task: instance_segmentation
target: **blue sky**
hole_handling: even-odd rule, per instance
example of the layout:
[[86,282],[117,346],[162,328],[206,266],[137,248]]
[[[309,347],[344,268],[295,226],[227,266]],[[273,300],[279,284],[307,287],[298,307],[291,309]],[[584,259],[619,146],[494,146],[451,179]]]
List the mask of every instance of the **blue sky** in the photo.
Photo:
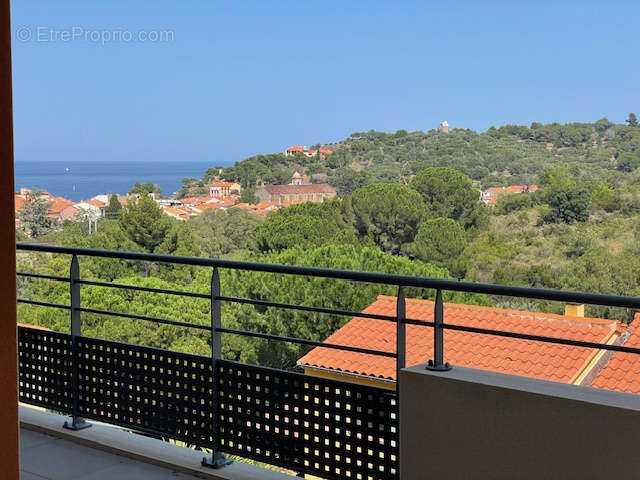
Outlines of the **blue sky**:
[[[452,126],[481,130],[507,123],[594,121],[603,116],[621,123],[630,111],[640,112],[640,37],[637,32],[640,2],[540,1],[536,2],[390,1],[314,1],[108,0],[13,0],[12,5],[16,160],[152,161],[179,160],[227,164],[253,154],[280,151],[290,145],[337,141],[358,130],[429,130],[446,118]],[[170,32],[166,41],[140,41],[137,33],[152,35]],[[64,41],[65,31],[76,38]]]

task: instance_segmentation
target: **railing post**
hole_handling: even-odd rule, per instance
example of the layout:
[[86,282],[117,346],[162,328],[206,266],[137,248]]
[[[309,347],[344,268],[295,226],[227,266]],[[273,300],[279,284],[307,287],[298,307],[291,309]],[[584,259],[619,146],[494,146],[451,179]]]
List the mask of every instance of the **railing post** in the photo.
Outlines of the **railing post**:
[[[404,290],[404,286],[399,286],[397,296],[397,305],[396,344],[396,386],[398,385],[400,377],[400,372],[406,365],[406,306]],[[399,390],[397,387],[396,389],[397,393]]]
[[436,297],[434,307],[434,358],[428,362],[427,369],[437,371],[446,371],[452,368],[450,364],[444,362],[444,330],[442,326],[444,322],[444,310],[441,290],[439,288],[436,293]]
[[[217,360],[221,358],[222,354],[222,349],[221,334],[218,330],[221,325],[221,307],[219,297],[221,293],[220,281],[220,277],[218,268],[214,267],[211,279],[211,348],[213,392],[213,439],[215,444],[218,434],[218,385],[219,381],[217,373]],[[220,468],[230,464],[234,461],[226,457],[221,452],[217,452],[214,447],[211,457],[204,457],[202,461],[202,465],[214,468]]]
[[79,283],[80,279],[79,263],[77,255],[73,254],[71,259],[70,272],[70,309],[72,352],[72,422],[65,421],[63,427],[72,430],[80,430],[92,426],[82,418],[79,413],[79,373],[78,358],[79,354],[78,349],[77,339],[81,334],[81,314],[80,310],[81,300],[80,292],[81,284]]

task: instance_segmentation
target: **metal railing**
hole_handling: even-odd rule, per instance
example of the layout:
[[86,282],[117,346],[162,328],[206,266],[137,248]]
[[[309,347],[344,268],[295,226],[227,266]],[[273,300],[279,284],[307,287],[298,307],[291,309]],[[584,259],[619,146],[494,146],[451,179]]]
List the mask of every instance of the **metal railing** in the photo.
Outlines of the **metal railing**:
[[[452,324],[445,322],[442,292],[449,291],[640,309],[640,298],[465,282],[443,279],[225,260],[28,244],[17,244],[20,251],[71,255],[70,272],[68,277],[18,271],[20,277],[70,283],[70,305],[62,305],[39,300],[18,298],[19,303],[70,310],[70,351],[63,354],[71,357],[68,370],[61,371],[60,378],[72,379],[61,391],[70,396],[72,421],[65,426],[74,430],[89,426],[82,415],[158,434],[172,433],[177,438],[191,439],[193,432],[172,424],[166,433],[162,424],[151,418],[144,424],[121,411],[121,405],[99,399],[92,402],[99,407],[87,407],[93,386],[86,385],[86,377],[93,375],[87,365],[96,353],[114,350],[138,357],[158,356],[172,365],[184,363],[195,376],[211,378],[191,390],[201,392],[189,401],[203,404],[212,409],[211,418],[192,430],[198,432],[200,446],[214,446],[214,455],[205,462],[216,467],[229,463],[220,452],[235,453],[298,471],[321,475],[327,478],[351,478],[352,470],[345,476],[344,472],[351,467],[363,478],[400,478],[397,465],[398,431],[396,393],[332,380],[311,379],[307,376],[277,370],[246,366],[222,360],[221,334],[230,334],[373,355],[396,359],[397,379],[400,370],[406,366],[406,324],[433,327],[434,349],[428,368],[435,370],[449,370],[444,348],[445,329],[572,346],[640,354],[637,348]],[[224,269],[326,278],[393,286],[397,289],[397,307],[395,316],[366,313],[315,306],[307,306],[223,295],[220,285],[220,271]],[[221,311],[222,302],[352,317],[361,317],[394,322],[396,327],[396,348],[393,352],[229,328],[222,326]],[[317,453],[318,442],[306,445],[303,441],[322,429],[317,420],[292,416],[291,410],[307,409],[310,397],[318,405],[320,390],[325,392],[322,402],[331,406],[331,415],[338,417],[335,406],[352,400],[342,397],[346,388],[350,399],[366,397],[388,406],[382,417],[369,419],[368,423],[376,423],[380,435],[388,435],[386,451],[377,453],[385,462],[375,463],[372,456],[354,459],[353,468],[334,458],[342,458],[351,451]],[[99,314],[211,331],[211,356],[204,367],[205,357],[182,354],[166,359],[163,351],[92,339],[82,336],[81,313]],[[81,279],[78,256],[205,267],[212,268],[210,293],[200,293],[120,284]],[[86,285],[205,299],[211,302],[210,326],[178,320],[93,308],[80,304],[80,287]],[[433,322],[406,317],[405,290],[408,286],[435,290]],[[275,395],[270,403],[303,402],[290,405],[275,417],[286,417],[286,424],[267,427],[258,421],[265,418],[264,405],[249,403],[238,406],[233,404],[242,396],[244,402],[253,402],[260,391],[266,395]],[[156,364],[132,366],[131,378],[142,375],[140,371],[158,368]],[[110,379],[91,377],[93,382],[104,381],[107,386],[118,382],[120,373],[112,371]],[[344,432],[344,425],[335,425],[331,430],[324,429],[324,436],[333,438],[335,431]],[[290,430],[299,423],[312,430],[292,434]],[[239,418],[234,409],[261,412]],[[171,396],[173,385],[166,391],[159,389],[161,400]],[[264,383],[265,375],[286,388]],[[355,442],[355,437],[341,438],[334,443]],[[181,404],[180,408],[195,415],[195,409]],[[141,397],[137,401],[158,402],[157,396],[150,399]],[[127,408],[132,411],[141,410],[133,401]],[[371,432],[359,432],[357,437],[373,437]],[[297,388],[309,392],[298,399]],[[211,431],[210,439],[204,439],[202,431]],[[29,332],[28,341],[33,342],[33,332]],[[62,343],[68,340],[46,338]],[[286,454],[280,453],[284,441]],[[359,409],[372,410],[364,404]],[[289,433],[282,437],[281,428]],[[29,359],[36,355],[29,350]],[[176,396],[184,400],[185,393]]]

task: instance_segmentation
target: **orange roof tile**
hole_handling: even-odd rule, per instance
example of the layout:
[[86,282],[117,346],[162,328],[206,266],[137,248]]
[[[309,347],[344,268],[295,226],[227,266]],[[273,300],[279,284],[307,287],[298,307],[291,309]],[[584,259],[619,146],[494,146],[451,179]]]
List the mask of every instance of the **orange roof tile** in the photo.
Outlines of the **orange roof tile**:
[[289,147],[287,150],[287,152],[303,152],[306,150],[304,146],[297,145],[295,146]]
[[106,205],[105,203],[99,200],[95,199],[93,199],[85,201],[85,203],[101,208],[105,207]]
[[[477,334],[451,330],[445,330],[445,361],[457,365],[560,382],[573,382],[598,352],[593,349],[583,348]],[[500,330],[604,343],[615,333],[619,323],[614,320],[574,317],[543,313],[500,309],[496,308],[444,303],[445,321],[451,324],[490,328]],[[298,365],[307,366],[395,380],[395,359],[366,354],[316,347],[298,361]],[[327,338],[327,342],[395,353],[396,325],[389,321],[355,317],[332,335]],[[407,324],[407,366],[425,362],[433,357],[433,328]],[[434,302],[426,300],[406,299],[407,318],[428,321],[433,321]],[[381,296],[362,312],[366,313],[396,316],[396,297]]]
[[238,208],[248,210],[250,210],[254,208],[254,206],[249,204],[250,203],[243,202],[233,205],[233,208]]
[[[608,356],[609,360],[591,384],[592,387],[611,390],[615,390],[629,393],[640,394],[640,355],[631,353],[616,352]],[[627,331],[627,338],[622,342],[626,347],[640,348],[640,313],[636,313],[634,321],[630,325]]]
[[282,205],[276,202],[264,201],[257,204],[254,206],[258,209],[278,208]]
[[500,193],[506,192],[511,193],[518,193],[533,192],[538,190],[538,186],[534,184],[530,185],[513,185],[505,187],[492,187],[487,189],[488,195],[496,195]]
[[52,202],[50,207],[48,210],[49,213],[58,213],[70,206],[74,205],[74,202],[71,201],[62,197],[55,197]]

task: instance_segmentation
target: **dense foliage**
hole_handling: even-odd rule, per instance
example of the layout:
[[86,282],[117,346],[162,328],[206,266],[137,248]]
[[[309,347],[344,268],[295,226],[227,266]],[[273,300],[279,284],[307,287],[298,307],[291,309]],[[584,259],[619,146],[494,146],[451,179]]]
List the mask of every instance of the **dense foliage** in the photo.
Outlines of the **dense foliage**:
[[[508,125],[481,133],[456,128],[449,134],[438,132],[358,133],[331,147],[335,153],[324,158],[278,154],[254,156],[229,168],[212,167],[202,180],[185,179],[183,194],[201,192],[208,181],[220,177],[241,182],[245,188],[242,201],[256,201],[252,188],[259,182],[288,183],[293,170],[324,174],[342,198],[318,204],[309,203],[280,209],[264,218],[240,209],[209,211],[183,222],[168,217],[146,193],[154,187],[144,183],[134,188],[141,196],[121,211],[109,203],[110,214],[99,222],[98,231],[89,234],[84,225],[67,222],[51,233],[51,225],[38,226],[46,217],[46,205],[39,203],[20,218],[24,229],[40,240],[85,247],[226,258],[263,262],[382,272],[640,296],[640,131],[635,116],[630,115],[625,126],[602,119],[592,124]],[[395,295],[394,288],[304,277],[222,270],[222,292],[232,296],[359,311],[381,294]],[[133,285],[208,293],[211,269],[89,258],[81,258],[82,277]],[[285,311],[224,302],[223,323],[229,327],[322,341],[348,318],[289,310]],[[83,303],[94,307],[206,324],[210,321],[207,300],[91,286],[83,286]],[[83,314],[86,334],[203,354],[209,352],[208,331],[187,332],[182,328],[94,314]],[[223,338],[226,358],[290,368],[307,349],[291,344],[227,335]],[[69,303],[67,285],[39,279],[19,278],[19,296],[58,303]],[[68,257],[20,253],[19,269],[53,275],[67,275],[69,263]],[[562,304],[446,294],[449,301],[561,312]],[[67,331],[68,313],[20,304],[20,321]],[[533,183],[541,187],[534,193],[502,194],[495,207],[487,208],[479,200],[480,187]],[[630,320],[633,311],[588,307],[587,314]],[[433,291],[408,290],[407,296],[432,298]]]
[[49,232],[53,227],[55,223],[53,219],[48,216],[47,213],[51,203],[37,191],[34,191],[31,196],[31,201],[24,203],[24,206],[17,216],[21,229],[33,238],[37,238]]
[[348,139],[328,146],[335,152],[325,158],[278,154],[256,155],[227,168],[219,167],[210,170],[207,179],[216,175],[252,186],[259,182],[278,183],[282,169],[292,174],[294,168],[311,174],[324,172],[341,197],[371,182],[406,183],[417,173],[429,167],[451,167],[468,176],[478,188],[534,183],[543,171],[564,166],[576,176],[589,180],[598,179],[617,183],[623,180],[618,164],[627,162],[621,155],[626,152],[638,154],[640,150],[640,129],[631,115],[626,125],[616,124],[604,118],[593,123],[545,124],[534,122],[529,126],[507,125],[480,133],[466,129],[454,129],[448,134],[436,130],[408,132],[385,133],[372,130],[353,134]]

